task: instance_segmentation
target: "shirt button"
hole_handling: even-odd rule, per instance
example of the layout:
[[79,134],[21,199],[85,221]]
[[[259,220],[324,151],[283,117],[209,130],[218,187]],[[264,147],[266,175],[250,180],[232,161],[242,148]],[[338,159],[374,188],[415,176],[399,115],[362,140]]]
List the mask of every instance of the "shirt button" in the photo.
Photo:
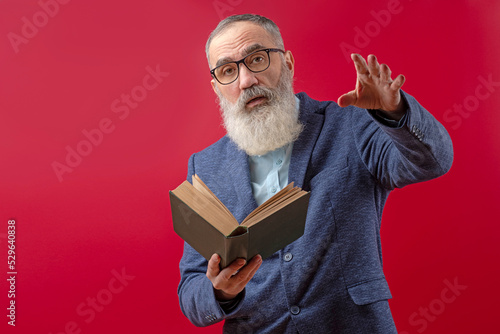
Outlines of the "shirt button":
[[276,165],[281,165],[283,161],[280,159],[279,158],[276,162]]
[[291,261],[293,257],[294,256],[290,253],[286,253],[284,256],[284,260],[287,262]]
[[271,191],[273,194],[276,193],[277,189],[278,188],[274,187],[271,189]]
[[296,315],[300,313],[300,309],[299,307],[294,305],[294,307],[293,305],[290,309],[290,312],[294,315]]

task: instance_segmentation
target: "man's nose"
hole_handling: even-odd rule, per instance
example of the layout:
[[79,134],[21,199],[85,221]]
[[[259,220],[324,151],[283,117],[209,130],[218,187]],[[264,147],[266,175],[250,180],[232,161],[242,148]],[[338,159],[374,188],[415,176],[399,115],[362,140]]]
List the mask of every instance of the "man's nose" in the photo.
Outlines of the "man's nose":
[[241,89],[245,89],[249,88],[258,83],[255,73],[251,72],[244,64],[240,64],[239,75],[239,88]]

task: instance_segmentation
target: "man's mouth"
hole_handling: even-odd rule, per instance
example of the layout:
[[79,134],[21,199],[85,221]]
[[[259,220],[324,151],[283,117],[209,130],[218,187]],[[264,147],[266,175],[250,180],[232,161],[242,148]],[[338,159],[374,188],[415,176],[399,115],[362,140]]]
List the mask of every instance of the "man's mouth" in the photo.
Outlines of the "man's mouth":
[[251,99],[246,103],[246,107],[248,108],[252,108],[263,103],[267,101],[267,98],[263,96],[257,96]]

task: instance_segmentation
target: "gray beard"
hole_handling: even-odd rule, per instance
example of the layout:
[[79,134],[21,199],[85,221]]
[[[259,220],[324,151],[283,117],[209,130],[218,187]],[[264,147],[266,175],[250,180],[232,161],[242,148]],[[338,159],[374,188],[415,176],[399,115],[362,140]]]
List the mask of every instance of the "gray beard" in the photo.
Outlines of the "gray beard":
[[[230,139],[236,143],[238,147],[249,155],[261,155],[279,148],[296,140],[303,129],[303,125],[298,120],[298,112],[296,108],[296,100],[293,90],[293,78],[288,68],[283,63],[282,74],[277,87],[273,89],[259,86],[253,86],[243,91],[235,104],[231,103],[221,95],[217,87],[216,88],[225,128]],[[256,106],[251,111],[245,110],[246,102],[257,96],[264,96],[268,99],[264,104]]]

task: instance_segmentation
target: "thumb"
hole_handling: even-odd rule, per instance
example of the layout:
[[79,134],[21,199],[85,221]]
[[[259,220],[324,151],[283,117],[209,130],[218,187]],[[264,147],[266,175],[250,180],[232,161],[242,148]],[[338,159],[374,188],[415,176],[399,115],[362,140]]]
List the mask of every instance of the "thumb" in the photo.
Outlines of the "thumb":
[[337,103],[340,107],[346,107],[350,105],[354,105],[356,103],[357,99],[356,92],[353,90],[339,97]]
[[218,254],[213,254],[208,263],[207,270],[207,277],[211,280],[217,276],[220,272],[219,266],[220,258]]

